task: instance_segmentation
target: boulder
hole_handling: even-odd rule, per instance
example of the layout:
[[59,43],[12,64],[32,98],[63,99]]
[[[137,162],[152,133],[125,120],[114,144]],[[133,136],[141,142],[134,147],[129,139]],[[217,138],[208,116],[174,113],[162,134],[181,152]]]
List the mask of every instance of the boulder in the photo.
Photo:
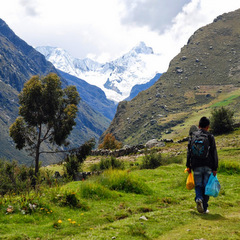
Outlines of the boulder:
[[151,139],[153,140],[149,140],[146,144],[146,147],[149,148],[157,147],[161,147],[165,146],[165,143],[156,139]]

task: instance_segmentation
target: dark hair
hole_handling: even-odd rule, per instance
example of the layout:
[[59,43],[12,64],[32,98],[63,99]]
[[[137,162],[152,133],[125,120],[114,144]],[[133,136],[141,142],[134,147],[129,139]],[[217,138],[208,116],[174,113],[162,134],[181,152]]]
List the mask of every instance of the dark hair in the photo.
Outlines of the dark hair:
[[202,117],[199,122],[199,127],[201,128],[205,128],[210,125],[210,120],[206,117]]

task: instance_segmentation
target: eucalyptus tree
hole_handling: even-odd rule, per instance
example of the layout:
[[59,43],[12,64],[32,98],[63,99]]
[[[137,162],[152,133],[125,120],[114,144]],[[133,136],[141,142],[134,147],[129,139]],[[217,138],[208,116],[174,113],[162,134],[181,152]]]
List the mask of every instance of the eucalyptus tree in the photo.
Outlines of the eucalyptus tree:
[[67,86],[66,88],[62,88],[60,79],[55,73],[51,73],[44,77],[34,76],[31,79],[25,83],[23,88],[19,96],[19,116],[10,127],[10,135],[14,141],[18,150],[25,149],[35,158],[35,176],[39,171],[39,155],[43,153],[42,146],[43,142],[57,146],[60,146],[67,143],[67,138],[76,123],[75,120],[78,110],[77,106],[80,100],[80,97],[75,86]]

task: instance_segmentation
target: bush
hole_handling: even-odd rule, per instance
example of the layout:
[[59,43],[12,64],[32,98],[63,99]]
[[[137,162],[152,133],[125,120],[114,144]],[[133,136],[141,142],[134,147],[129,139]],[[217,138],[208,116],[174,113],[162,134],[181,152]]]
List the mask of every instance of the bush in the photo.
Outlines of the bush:
[[76,175],[80,170],[81,172],[81,168],[84,161],[91,152],[91,151],[95,144],[95,140],[93,139],[90,140],[86,142],[81,146],[77,149],[74,150],[66,157],[65,161],[64,170],[64,176],[71,179],[75,179]]
[[73,208],[79,208],[83,210],[88,210],[89,208],[85,202],[81,201],[77,198],[76,193],[72,192],[64,192],[66,193],[59,194],[52,199],[52,201],[60,206],[66,207],[67,206]]
[[107,188],[97,183],[91,182],[83,182],[81,186],[81,195],[83,198],[100,199],[114,198],[118,196],[116,193],[111,191]]
[[104,143],[100,144],[98,148],[101,149],[109,149],[111,150],[116,149],[120,149],[122,147],[122,143],[116,140],[114,136],[110,133],[109,133],[107,134],[106,134],[103,140],[103,142]]
[[17,194],[17,193],[29,191],[32,189],[32,183],[34,178],[34,170],[25,166],[24,165],[20,166],[15,161],[11,162],[0,160],[0,195],[4,195],[7,193],[13,192]]
[[122,169],[123,171],[124,167],[124,162],[117,159],[115,159],[117,158],[112,156],[109,158],[102,158],[100,161],[99,166],[99,170],[102,170],[111,169],[109,168],[114,169]]
[[223,107],[219,108],[221,109],[215,109],[212,111],[210,119],[211,121],[210,125],[212,133],[215,134],[219,134],[228,133],[234,130],[234,122],[233,115],[234,117],[234,112],[230,110]]
[[120,170],[106,170],[99,178],[99,183],[106,187],[107,187],[111,190],[121,191],[134,193],[139,194],[149,194],[152,192],[150,188],[142,181],[141,180],[136,178],[132,175],[126,171]]
[[143,156],[142,162],[140,166],[141,169],[154,169],[162,165],[163,164],[162,157],[160,153],[155,153],[153,152],[149,154],[145,154],[144,158]]

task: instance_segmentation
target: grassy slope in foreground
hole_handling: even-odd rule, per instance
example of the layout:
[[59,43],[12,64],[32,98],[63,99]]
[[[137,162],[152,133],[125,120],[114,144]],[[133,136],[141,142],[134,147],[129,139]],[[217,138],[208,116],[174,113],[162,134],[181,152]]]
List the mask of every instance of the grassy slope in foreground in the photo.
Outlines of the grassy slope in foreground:
[[[131,173],[139,180],[143,180],[154,192],[148,195],[119,192],[113,194],[114,197],[105,199],[96,197],[92,199],[85,199],[81,198],[80,189],[82,185],[88,182],[72,182],[62,187],[46,188],[39,192],[30,196],[25,197],[38,200],[43,209],[35,212],[30,215],[24,215],[18,212],[12,214],[6,215],[6,205],[3,198],[0,198],[0,239],[105,239],[112,239],[114,238],[123,240],[138,239],[182,239],[186,240],[199,239],[239,239],[240,235],[240,200],[240,188],[239,184],[240,177],[238,174],[228,175],[224,173],[219,173],[218,177],[222,187],[220,194],[217,198],[211,198],[209,204],[210,214],[206,215],[197,213],[194,201],[194,191],[188,191],[185,187],[187,174],[184,173],[185,164],[171,164],[173,165],[163,166],[153,170],[136,170]],[[228,161],[229,158],[239,164],[240,163],[238,151],[239,149],[239,137],[240,129],[233,133],[216,138],[219,154],[220,161]],[[60,207],[49,199],[51,199],[66,191],[71,192],[75,192],[77,197],[86,202],[90,209],[87,211],[65,207]],[[176,144],[171,143],[166,146],[164,150],[169,150],[169,154],[181,150],[183,159],[185,158],[185,153],[186,143]],[[24,196],[15,197],[11,195],[11,204],[14,205],[19,198],[24,199]],[[52,226],[59,220],[63,221],[58,229]],[[145,216],[148,220],[140,220],[140,216]]]

